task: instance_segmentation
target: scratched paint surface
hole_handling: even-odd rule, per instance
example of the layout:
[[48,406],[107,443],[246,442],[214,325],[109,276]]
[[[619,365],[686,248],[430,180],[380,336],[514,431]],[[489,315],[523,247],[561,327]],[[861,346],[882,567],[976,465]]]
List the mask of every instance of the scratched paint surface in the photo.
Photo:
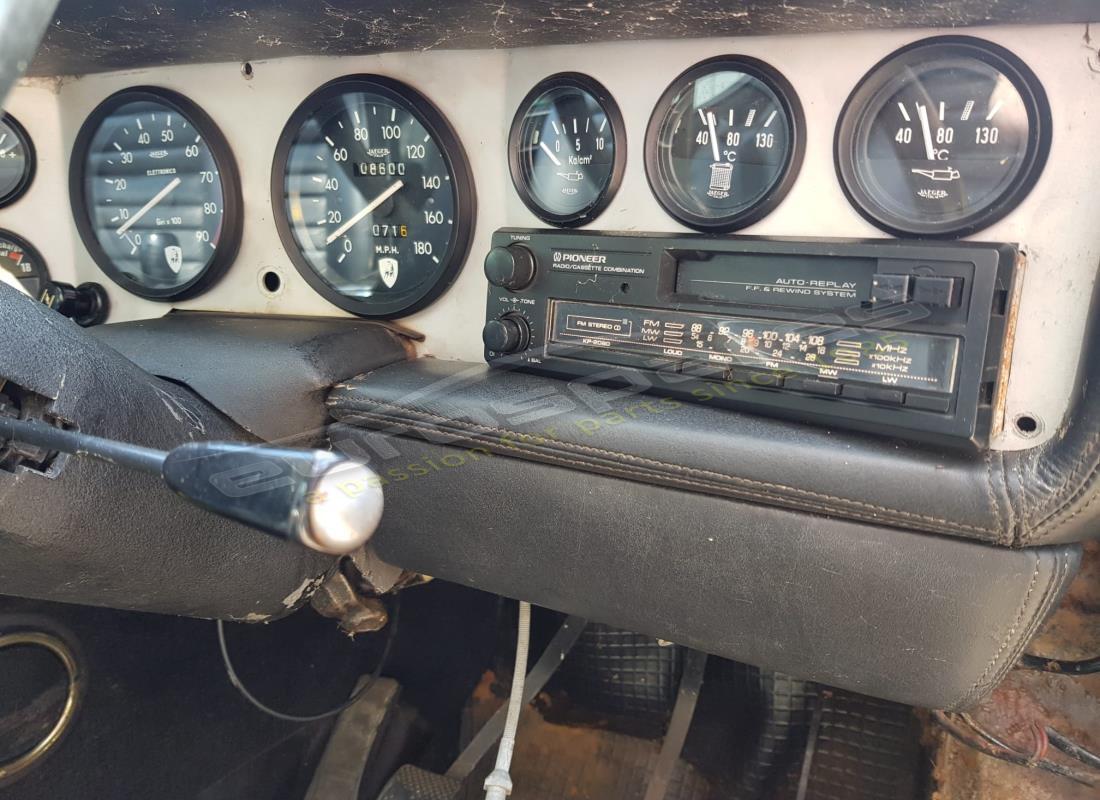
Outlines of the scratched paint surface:
[[958,27],[1004,23],[1086,22],[1097,17],[1093,0],[878,0],[804,0],[796,4],[771,0],[595,0],[529,0],[413,2],[397,3],[386,0],[293,0],[275,5],[265,0],[102,0],[63,0],[30,71],[31,76],[67,75],[173,64],[262,59],[298,55],[343,55],[443,49],[502,48],[608,41],[681,38],[912,27]]

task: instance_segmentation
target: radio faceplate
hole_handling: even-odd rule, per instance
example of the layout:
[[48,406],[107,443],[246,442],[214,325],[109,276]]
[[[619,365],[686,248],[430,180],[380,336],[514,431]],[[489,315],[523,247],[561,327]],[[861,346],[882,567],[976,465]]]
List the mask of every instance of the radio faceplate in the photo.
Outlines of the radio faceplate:
[[1016,246],[1002,244],[786,239],[503,229],[495,233],[485,269],[490,282],[485,333],[488,363],[592,382],[620,384],[671,397],[942,444],[985,447],[994,431],[1011,343],[1005,340],[1017,302],[1021,258]]

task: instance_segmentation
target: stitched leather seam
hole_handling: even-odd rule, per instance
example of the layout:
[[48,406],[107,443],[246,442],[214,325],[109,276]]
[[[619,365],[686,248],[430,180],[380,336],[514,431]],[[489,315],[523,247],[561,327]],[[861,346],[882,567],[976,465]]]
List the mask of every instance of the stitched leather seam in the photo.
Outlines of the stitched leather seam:
[[[1083,483],[1074,487],[1072,493],[1065,497],[1063,501],[1050,508],[1032,524],[1032,535],[1036,535],[1036,532],[1041,532],[1042,528],[1072,507],[1084,495],[1090,491],[1097,475],[1095,468],[1094,467]],[[1056,494],[1064,494],[1069,486],[1063,486],[1061,491]]]
[[[766,490],[773,490],[805,496],[818,501],[832,501],[840,504],[846,514],[854,507],[938,525],[949,531],[965,531],[1000,538],[1000,531],[948,520],[842,497],[819,493],[804,489],[726,474],[699,468],[687,467],[629,454],[554,440],[553,447],[565,450],[575,450],[617,460],[633,461],[660,470],[670,470],[689,474],[694,473],[722,481],[727,481]],[[450,418],[418,409],[414,409],[370,398],[356,400],[404,414],[417,415],[431,419],[457,430],[465,429],[476,430],[498,436],[517,437],[521,440],[531,435]],[[830,507],[826,504],[824,509],[835,512],[840,509]],[[531,445],[515,441],[516,449],[522,449],[521,444]],[[791,498],[776,498],[784,501]],[[383,420],[394,421],[383,416]]]
[[[1049,511],[1043,516],[1032,524],[1032,530],[1026,538],[1035,539],[1051,532],[1042,530],[1049,523],[1063,513],[1093,487],[1100,465],[1094,457],[1100,438],[1094,436],[1089,441],[1084,451],[1076,461],[1074,469],[1068,473],[1062,485],[1050,495],[1048,503]],[[1061,523],[1057,523],[1052,530],[1058,529]],[[1082,467],[1087,461],[1089,466]],[[1083,476],[1078,483],[1078,476]]]
[[1003,526],[1000,509],[995,495],[992,464],[992,457],[987,455],[985,459],[986,467],[986,481],[987,495],[995,521],[995,526],[997,530],[1002,530]]
[[1020,633],[1007,657],[1003,659],[1001,665],[988,679],[987,686],[996,686],[1015,665],[1021,654],[1033,637],[1037,629],[1045,620],[1055,601],[1059,596],[1069,577],[1071,560],[1063,553],[1059,553],[1054,556],[1055,560],[1055,569],[1051,579],[1047,584],[1043,595],[1027,625]]
[[[1097,461],[1096,455],[1100,444],[1100,437],[1094,436],[1090,437],[1079,456],[1075,461],[1075,466],[1066,476],[1063,484],[1059,489],[1052,493],[1050,499],[1055,502],[1068,492],[1076,492],[1081,488],[1081,484],[1077,481],[1078,476],[1083,476],[1080,481],[1087,483],[1093,479],[1100,465]],[[1045,448],[1036,459],[1046,454],[1047,450],[1053,448]],[[1073,501],[1067,501],[1064,506]],[[1087,463],[1087,467],[1082,466]],[[1052,513],[1057,513],[1057,509]]]
[[[529,451],[539,460],[547,463],[586,468],[596,467],[603,474],[619,477],[649,479],[657,478],[666,485],[697,490],[701,488],[715,491],[720,494],[738,499],[748,499],[780,504],[787,509],[835,515],[836,511],[825,504],[763,493],[700,480],[693,481],[669,475],[665,475],[598,462],[573,459],[528,447]],[[372,415],[368,412],[357,412],[356,418],[383,422],[406,430],[427,433],[441,433],[440,428],[417,423],[411,420],[397,420],[379,415]],[[848,510],[849,518],[875,524],[883,524],[882,516]],[[471,434],[455,433],[456,440],[475,444],[494,445],[494,441]]]
[[[997,472],[1001,480],[1001,486],[1005,503],[1005,512],[1006,516],[1005,529],[1006,537],[1011,544],[1018,544],[1023,535],[1023,520],[1027,520],[1026,502],[1022,502],[1019,510],[1012,502],[1012,488],[1010,484],[1011,477],[1008,462],[1003,452],[997,452],[998,466]],[[1020,500],[1024,500],[1022,493]]]
[[[856,514],[850,506],[863,508],[873,512],[880,512],[918,519],[928,523],[938,523],[942,526],[941,531],[951,532],[966,531],[998,536],[998,531],[978,527],[851,499],[818,493],[808,490],[700,469],[671,464],[642,457],[565,442],[555,441],[554,445],[562,445],[613,459],[622,459],[651,465],[655,468],[712,476],[719,480],[805,495],[814,500],[834,501],[845,505],[839,509],[824,503],[812,507],[827,513],[841,513]],[[485,432],[523,439],[529,435],[448,418],[427,412],[377,401],[378,405],[388,407],[402,413],[417,414],[439,420],[457,431],[463,426]],[[745,490],[746,496],[782,502],[794,502],[794,498],[771,494],[760,494]],[[520,451],[526,449],[536,451],[536,447],[528,442],[515,441],[506,449]],[[707,486],[723,488],[721,483],[707,482],[697,479],[694,483],[690,481],[679,481],[688,486]],[[881,523],[882,519],[877,513],[857,518]],[[379,420],[392,423],[396,419],[380,415],[375,415]],[[635,476],[652,477],[652,473],[634,472]],[[585,462],[569,461],[570,464],[583,466]],[[411,421],[398,418],[401,423],[407,424]]]
[[[1035,529],[1025,538],[1029,541],[1033,540],[1040,535],[1044,537],[1050,537],[1058,530],[1083,513],[1098,500],[1100,500],[1100,493],[1094,492],[1092,497],[1069,514],[1053,524],[1048,529],[1042,530],[1040,526]],[[1048,517],[1044,522],[1051,521],[1052,517]]]
[[1011,642],[1025,615],[1031,597],[1037,584],[1041,566],[1041,557],[1037,554],[1035,558],[1035,567],[1024,597],[1012,626],[1009,629],[1001,644],[984,670],[971,687],[966,696],[968,698],[982,685],[996,666],[1000,658]]

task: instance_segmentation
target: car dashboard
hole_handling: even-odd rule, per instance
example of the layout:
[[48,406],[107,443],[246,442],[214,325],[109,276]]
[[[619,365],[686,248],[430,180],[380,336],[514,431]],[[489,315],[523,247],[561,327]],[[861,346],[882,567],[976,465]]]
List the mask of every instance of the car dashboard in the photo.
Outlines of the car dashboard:
[[[1097,461],[1089,327],[1100,244],[1093,107],[1100,61],[1082,6],[1006,4],[988,15],[939,5],[809,3],[732,11],[721,4],[444,4],[431,11],[369,3],[286,4],[278,11],[228,1],[192,11],[143,3],[141,14],[64,4],[36,60],[5,102],[10,135],[24,143],[0,215],[6,281],[87,326],[88,341],[67,338],[68,368],[49,366],[30,322],[7,333],[17,366],[0,376],[54,408],[60,420],[156,440],[194,438],[205,425],[242,440],[323,442],[373,465],[388,505],[374,546],[386,562],[873,695],[930,707],[963,707],[990,691],[1064,592],[1094,531]],[[243,550],[202,539],[182,553],[156,542],[140,568],[129,544],[143,528],[90,489],[78,463],[0,475],[0,486],[33,483],[26,504],[60,503],[66,480],[77,483],[83,506],[63,512],[97,542],[66,547],[81,580],[42,579],[54,563],[21,535],[0,578],[17,593],[144,610],[262,621],[301,604],[331,563],[249,539]],[[107,390],[122,380],[95,372],[120,354],[142,371],[142,395],[119,420]],[[93,407],[61,402],[67,380],[102,398]],[[0,531],[15,531],[31,514],[11,505]],[[167,514],[158,523],[173,531],[199,523]],[[133,502],[141,487],[116,485]],[[205,412],[174,396],[186,390]]]
[[[327,316],[348,315],[306,270],[297,269],[278,229],[287,212],[272,200],[271,182],[280,136],[298,105],[324,84],[347,75],[375,75],[402,81],[440,110],[466,152],[477,211],[465,222],[470,242],[438,300],[410,313],[381,312],[425,336],[418,350],[425,355],[476,362],[483,360],[485,278],[480,267],[497,228],[548,228],[524,203],[509,174],[509,129],[523,99],[540,81],[564,71],[584,73],[604,86],[621,111],[623,129],[621,182],[598,215],[581,223],[585,230],[678,232],[692,230],[665,210],[646,177],[646,129],[661,93],[681,72],[711,57],[733,54],[760,60],[787,80],[804,113],[803,155],[786,194],[771,212],[736,228],[739,234],[760,236],[878,238],[888,235],[865,219],[845,194],[834,156],[838,121],[852,92],[879,61],[901,48],[951,31],[897,30],[670,41],[620,42],[516,49],[397,53],[372,56],[265,58],[218,64],[184,65],[66,78],[32,78],[9,101],[10,114],[33,130],[38,167],[28,196],[0,212],[0,224],[36,249],[54,279],[70,283],[99,282],[110,296],[112,322],[159,317],[171,309],[259,314]],[[142,85],[174,91],[196,105],[220,130],[240,172],[239,249],[216,281],[184,299],[140,297],[107,279],[82,239],[73,212],[57,213],[55,198],[68,196],[73,145],[86,120],[109,96]],[[1087,233],[1096,210],[1088,186],[1091,135],[1079,97],[1089,93],[1094,76],[1081,25],[969,29],[966,33],[1014,52],[1036,74],[1059,121],[1056,139],[1032,189],[999,220],[966,238],[1019,244],[1028,257],[1004,414],[1009,421],[1025,415],[1036,425],[1025,432],[1009,423],[991,445],[998,449],[1027,449],[1054,435],[1070,400],[1088,309],[1079,299],[1100,255]]]

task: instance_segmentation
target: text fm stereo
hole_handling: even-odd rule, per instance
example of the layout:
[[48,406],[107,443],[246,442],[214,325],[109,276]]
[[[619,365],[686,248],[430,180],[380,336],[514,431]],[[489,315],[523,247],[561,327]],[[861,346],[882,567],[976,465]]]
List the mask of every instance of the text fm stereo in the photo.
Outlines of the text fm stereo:
[[710,237],[503,229],[495,233],[484,267],[490,283],[484,339],[488,363],[595,382],[633,385],[658,394],[818,423],[943,443],[986,445],[999,419],[1010,348],[1007,339],[1015,312],[1021,259],[1015,246],[999,244]]

